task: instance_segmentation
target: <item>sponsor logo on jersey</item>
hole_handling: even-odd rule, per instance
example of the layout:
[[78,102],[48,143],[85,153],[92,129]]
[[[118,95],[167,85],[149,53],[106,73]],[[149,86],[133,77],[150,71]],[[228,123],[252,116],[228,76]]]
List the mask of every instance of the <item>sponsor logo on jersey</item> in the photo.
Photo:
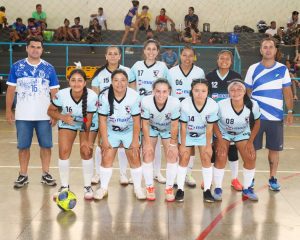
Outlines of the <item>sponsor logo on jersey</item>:
[[182,89],[176,89],[176,94],[179,95],[183,93]]
[[193,130],[195,128],[191,125],[187,125],[189,126],[187,127],[189,131]]
[[213,93],[212,95],[212,99],[217,99],[218,97],[218,93]]
[[130,106],[125,106],[125,109],[127,113],[130,113],[131,110]]

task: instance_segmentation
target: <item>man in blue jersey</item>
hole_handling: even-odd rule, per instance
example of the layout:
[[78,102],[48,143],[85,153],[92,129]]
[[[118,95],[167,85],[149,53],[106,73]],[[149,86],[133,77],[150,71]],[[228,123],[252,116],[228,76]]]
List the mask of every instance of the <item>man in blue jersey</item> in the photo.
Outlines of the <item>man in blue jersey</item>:
[[280,63],[275,61],[275,56],[277,51],[276,46],[276,41],[272,38],[267,38],[262,40],[260,50],[262,57],[262,61],[258,63],[251,65],[248,70],[246,75],[245,82],[249,96],[251,95],[252,99],[256,100],[259,105],[261,113],[261,123],[260,130],[255,139],[254,144],[256,150],[262,149],[262,142],[263,134],[266,133],[266,148],[269,149],[268,157],[270,168],[270,173],[269,186],[270,190],[276,191],[280,191],[280,186],[275,176],[277,171],[279,160],[279,152],[283,150],[283,97],[287,108],[287,124],[290,125],[293,121],[293,97],[291,87],[291,81],[287,67]]
[[[8,87],[6,97],[6,120],[11,124],[15,119],[17,134],[17,146],[19,153],[20,172],[18,177],[14,184],[14,188],[20,188],[29,183],[27,173],[30,156],[30,148],[34,131],[35,129],[40,148],[40,153],[42,164],[42,175],[41,182],[51,186],[55,186],[56,182],[49,173],[49,168],[51,156],[52,140],[52,133],[50,117],[46,114],[50,103],[50,94],[53,99],[59,87],[59,85],[55,70],[53,66],[40,58],[43,51],[43,44],[41,40],[33,37],[28,39],[26,50],[29,57],[20,60],[12,65],[7,83]],[[16,90],[17,100],[15,113],[11,110]]]

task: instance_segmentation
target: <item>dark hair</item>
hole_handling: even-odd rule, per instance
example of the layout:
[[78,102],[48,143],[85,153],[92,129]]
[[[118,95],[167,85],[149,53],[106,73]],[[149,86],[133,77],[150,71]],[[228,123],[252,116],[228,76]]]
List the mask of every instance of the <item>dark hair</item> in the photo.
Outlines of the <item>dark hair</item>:
[[40,4],[36,4],[36,8],[39,7],[43,6]]
[[142,8],[142,10],[147,9],[148,11],[149,7],[146,5],[145,4]]
[[[86,85],[83,89],[82,98],[81,96],[82,102],[82,112],[83,118],[82,129],[85,131],[87,131],[86,123],[87,121],[87,103],[88,91]],[[73,69],[69,75],[68,79],[71,79],[72,76],[77,73],[81,75],[84,79],[86,82],[87,78],[85,72],[81,69]]]
[[36,37],[31,37],[27,39],[27,44],[25,45],[29,46],[31,42],[40,42],[42,47],[43,47],[43,41],[40,39]]
[[220,55],[225,54],[226,53],[230,55],[231,59],[231,64],[233,64],[233,55],[232,51],[224,49],[225,50],[221,50],[217,55],[217,59],[219,59]]
[[173,89],[172,88],[168,80],[164,78],[158,78],[158,79],[154,81],[152,85],[152,89],[154,90],[157,84],[165,84],[167,85],[169,90]]
[[18,17],[16,20],[16,22],[21,22],[22,20],[23,19]]
[[298,15],[300,13],[298,11],[294,11],[293,10],[292,15]]
[[160,50],[160,43],[159,42],[152,38],[150,39],[148,39],[145,43],[144,41],[144,45],[143,49],[145,49],[146,48],[148,44],[153,43],[155,44],[159,52]]
[[0,9],[0,11],[5,12],[6,8],[3,6],[1,6]]
[[64,23],[69,22],[70,23],[69,19],[65,18],[64,21]]
[[135,1],[132,1],[133,6],[135,7],[139,6],[139,1],[133,0]]
[[196,55],[195,49],[188,45],[186,45],[180,50],[180,54],[182,54],[184,50],[189,50],[193,51],[193,54]]
[[[114,92],[112,84],[111,83],[108,89],[108,100],[110,108],[109,116],[113,115],[114,113],[114,101],[115,95],[114,97]],[[126,78],[127,79],[128,79],[128,75],[127,74],[124,70],[120,69],[117,69],[112,73],[111,78],[112,80],[116,74],[123,74]]]
[[102,10],[103,12],[103,8],[101,7],[99,7],[98,10]]
[[28,18],[28,20],[26,21],[33,23],[35,22],[35,19],[33,18]]
[[162,10],[165,14],[166,12],[165,8],[161,8],[161,12]]
[[203,84],[207,86],[208,90],[208,95],[209,93],[209,84],[207,79],[203,78],[198,78],[200,79],[193,79],[192,84],[191,82],[191,86],[190,95],[189,93],[190,97],[194,98],[193,97],[192,91],[195,85],[199,84]]
[[80,17],[75,17],[74,20],[78,20],[80,23]]
[[192,10],[194,13],[194,7],[189,7],[189,10]]
[[277,40],[275,38],[271,37],[266,37],[268,38],[263,38],[260,43],[260,47],[262,47],[262,44],[266,41],[272,41],[273,42],[275,47],[277,48]]

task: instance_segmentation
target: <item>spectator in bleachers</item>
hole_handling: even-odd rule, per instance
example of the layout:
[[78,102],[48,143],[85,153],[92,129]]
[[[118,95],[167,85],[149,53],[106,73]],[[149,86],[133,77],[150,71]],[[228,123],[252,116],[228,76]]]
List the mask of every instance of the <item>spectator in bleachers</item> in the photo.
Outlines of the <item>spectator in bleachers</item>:
[[292,14],[292,16],[288,18],[287,27],[288,27],[287,34],[289,34],[291,36],[292,42],[295,42],[295,47],[296,45],[295,51],[296,49],[296,55],[298,54],[299,48],[298,50],[300,34],[299,32],[300,26],[300,21],[299,16],[298,18],[299,12],[297,11],[293,11]]
[[92,20],[95,18],[97,18],[102,30],[108,30],[107,25],[107,20],[102,7],[99,7],[98,10],[98,14],[92,14],[90,15],[91,19],[90,21],[92,24]]
[[189,7],[188,12],[189,13],[185,16],[184,20],[185,24],[185,28],[186,27],[190,26],[190,24],[194,24],[198,29],[198,25],[199,21],[198,15],[194,14],[194,7]]
[[133,35],[132,42],[134,43],[138,42],[136,38],[137,31],[135,31],[136,27],[137,29],[136,22],[134,25],[132,22],[133,17],[137,15],[138,15],[138,13],[139,1],[132,1],[132,3],[133,7],[129,9],[128,13],[127,14],[125,17],[124,21],[125,27],[125,31],[121,41],[121,45],[123,45],[125,42],[127,38],[129,32],[132,27],[134,28],[134,33]]
[[15,23],[12,24],[10,34],[10,40],[11,38],[12,42],[25,41],[26,39],[27,33],[26,29],[26,25],[24,24],[23,23],[21,18],[17,18]]
[[182,40],[187,43],[194,43],[192,44],[200,43],[201,38],[201,34],[199,30],[194,24],[189,24],[191,25],[185,28],[183,34],[182,32],[181,40]]
[[[90,44],[101,41],[101,27],[99,23],[97,18],[95,18],[92,20],[92,24],[90,24],[88,31],[87,40]],[[94,47],[91,47],[91,53],[95,53],[95,51]]]
[[169,21],[171,25],[171,30],[174,31],[175,29],[175,24],[173,20],[169,17],[166,15],[166,11],[163,7],[160,11],[160,16],[159,14],[156,18],[155,24],[156,22],[157,31],[160,32],[168,31],[168,27],[167,25]]
[[150,28],[151,14],[148,12],[149,8],[149,7],[145,5],[145,6],[142,7],[142,11],[138,16],[137,21],[138,21],[137,25],[139,30],[143,31],[144,30],[148,30]]
[[40,4],[36,4],[36,12],[35,10],[32,14],[32,19],[33,17],[38,24],[39,22],[42,31],[46,29],[47,25],[46,20],[47,16],[45,12],[43,11],[42,10],[42,5]]
[[283,38],[283,32],[281,28],[279,28],[277,29],[276,25],[276,21],[271,21],[270,26],[266,31],[265,34],[270,37],[273,37],[279,40],[281,44],[282,42],[283,44],[282,36]]
[[178,57],[175,51],[174,52],[172,48],[167,48],[165,52],[163,53],[161,57],[162,57],[162,61],[166,63],[166,64],[169,69],[177,65],[178,63]]
[[3,6],[1,6],[0,9],[0,29],[2,29],[6,27],[7,27],[8,23],[7,22],[6,13],[5,15],[6,8]]
[[296,72],[295,62],[292,64],[289,59],[286,59],[286,60],[285,64],[289,71],[290,77],[292,81],[292,86],[293,98],[294,100],[298,100],[297,91],[297,87],[300,87],[300,83],[298,83],[298,82],[295,78],[297,77]]
[[72,32],[72,29],[70,27],[70,22],[66,17],[64,20],[64,26],[59,27],[56,31],[55,36],[55,40],[60,41],[74,41],[76,40]]
[[42,35],[42,31],[39,23],[36,22],[34,18],[30,18],[28,19],[27,32],[27,39],[34,37],[37,38],[42,41],[43,39]]
[[83,27],[84,26],[80,25],[80,17],[76,17],[74,18],[74,22],[75,24],[71,27],[71,31],[74,37],[75,37],[75,41],[79,41],[83,39]]

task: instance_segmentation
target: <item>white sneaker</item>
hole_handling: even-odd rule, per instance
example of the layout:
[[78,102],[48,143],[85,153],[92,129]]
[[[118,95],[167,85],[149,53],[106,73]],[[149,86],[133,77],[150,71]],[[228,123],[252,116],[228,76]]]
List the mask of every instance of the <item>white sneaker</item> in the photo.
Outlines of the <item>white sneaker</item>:
[[106,189],[100,188],[98,189],[94,192],[93,198],[96,200],[101,200],[106,197],[108,196],[108,191]]
[[121,185],[128,185],[129,183],[129,181],[126,175],[122,174],[120,174],[120,176],[119,181]]
[[91,184],[96,184],[100,183],[100,175],[98,174],[96,174],[92,177]]
[[166,178],[159,172],[156,174],[154,174],[154,180],[158,181],[159,183],[164,184],[166,183]]
[[145,189],[143,188],[135,188],[134,191],[135,194],[137,199],[139,200],[143,200],[146,199],[147,196],[146,195]]
[[55,194],[54,192],[53,199],[55,201],[59,194],[63,191],[69,191],[69,186],[65,187],[67,186],[61,186],[57,192]]
[[131,177],[128,179],[128,183],[130,184],[133,184],[133,181]]
[[87,200],[92,200],[93,198],[93,194],[94,196],[93,190],[91,186],[85,186],[84,189],[84,199]]
[[185,179],[185,183],[188,184],[186,185],[193,188],[196,187],[196,182],[192,175],[191,174],[187,174]]

